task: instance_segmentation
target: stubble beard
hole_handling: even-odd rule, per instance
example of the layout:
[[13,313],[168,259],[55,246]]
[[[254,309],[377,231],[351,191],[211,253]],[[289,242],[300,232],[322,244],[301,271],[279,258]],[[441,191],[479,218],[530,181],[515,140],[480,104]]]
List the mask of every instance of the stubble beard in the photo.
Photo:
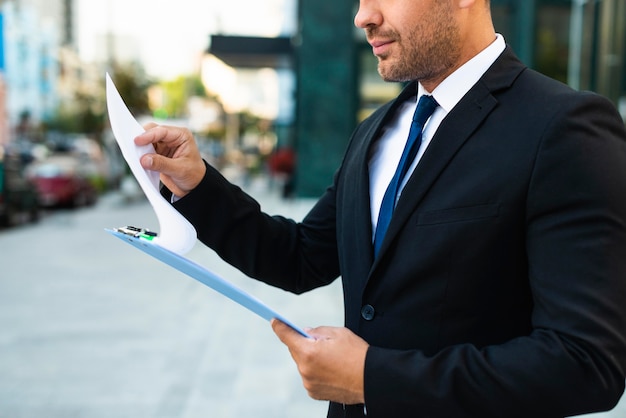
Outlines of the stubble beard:
[[[404,82],[416,80],[421,82],[438,79],[456,65],[460,56],[460,32],[452,19],[437,18],[434,27],[432,22],[420,25],[403,37],[396,33],[385,35],[395,40],[396,47],[393,55],[389,54],[378,57],[378,71],[383,80],[395,82]],[[426,26],[431,26],[429,30]]]

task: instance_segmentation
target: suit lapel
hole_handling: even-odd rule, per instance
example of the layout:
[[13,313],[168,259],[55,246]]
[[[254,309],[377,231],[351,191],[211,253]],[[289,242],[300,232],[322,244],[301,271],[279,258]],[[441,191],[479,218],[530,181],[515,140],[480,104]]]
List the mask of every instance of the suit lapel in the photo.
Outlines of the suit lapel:
[[373,260],[373,254],[371,242],[372,233],[370,204],[369,159],[372,145],[380,136],[382,129],[394,114],[398,106],[410,97],[415,95],[417,88],[416,83],[410,83],[399,95],[395,100],[382,107],[372,115],[365,132],[356,134],[363,138],[355,150],[350,153],[354,158],[352,168],[349,172],[350,176],[357,174],[354,180],[347,182],[353,188],[354,204],[349,212],[354,216],[353,222],[347,222],[346,225],[352,225],[352,231],[346,230],[345,238],[348,247],[353,254],[358,254],[366,270],[359,276],[366,277]]
[[400,232],[409,218],[417,209],[421,201],[436,180],[462,146],[471,136],[497,105],[498,103],[492,92],[511,85],[515,78],[526,68],[515,56],[508,47],[501,56],[481,79],[466,95],[443,120],[426,151],[408,182],[399,200],[384,240],[381,247],[379,256],[374,262],[370,274],[374,271],[395,238]]

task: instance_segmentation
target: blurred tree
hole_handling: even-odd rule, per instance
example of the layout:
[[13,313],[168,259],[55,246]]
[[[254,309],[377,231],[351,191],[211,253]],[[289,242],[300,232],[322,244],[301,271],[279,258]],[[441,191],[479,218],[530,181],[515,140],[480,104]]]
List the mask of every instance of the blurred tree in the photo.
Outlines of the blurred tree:
[[161,106],[154,112],[161,117],[177,118],[186,116],[187,112],[187,102],[190,97],[207,97],[206,91],[201,80],[198,76],[179,76],[176,79],[159,83],[163,93]]
[[[55,116],[44,122],[44,130],[64,133],[80,133],[87,134],[99,140],[104,129],[106,109],[104,82],[94,89],[92,85],[88,87],[80,84],[69,101],[61,104]],[[148,98],[147,91],[150,83],[142,69],[136,65],[114,65],[111,76],[124,100],[133,114],[137,115],[149,113]]]
[[80,92],[76,92],[71,103],[62,103],[53,117],[43,123],[45,131],[54,131],[62,133],[84,133],[99,137],[103,130],[104,108],[102,101],[102,94],[98,96],[91,94],[87,94]]
[[240,123],[239,126],[239,135],[244,136],[246,132],[251,132],[258,133],[260,130],[260,124],[262,119],[254,114],[248,111],[244,111],[239,114]]
[[148,89],[152,83],[147,77],[141,67],[137,65],[131,65],[123,66],[115,64],[111,76],[121,96],[133,115],[150,114],[148,94]]

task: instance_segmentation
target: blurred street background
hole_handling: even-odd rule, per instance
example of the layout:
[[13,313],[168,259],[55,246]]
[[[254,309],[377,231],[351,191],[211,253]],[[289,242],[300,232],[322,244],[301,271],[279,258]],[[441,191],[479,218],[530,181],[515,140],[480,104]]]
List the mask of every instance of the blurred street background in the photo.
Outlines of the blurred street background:
[[[38,223],[0,232],[0,418],[131,418],[140,417],[167,418],[246,417],[279,418],[283,417],[316,418],[325,416],[326,403],[308,399],[288,351],[273,334],[269,323],[205,286],[106,233],[103,229],[131,224],[158,229],[151,207],[145,199],[129,202],[119,193],[106,193],[94,207],[74,211],[62,210],[44,214]],[[342,300],[339,282],[302,296],[296,296],[249,279],[223,262],[210,250],[199,243],[187,256],[255,296],[300,326],[342,325]],[[312,201],[300,200],[285,204],[278,192],[254,183],[251,189],[269,212],[281,211],[298,219],[308,210]]]
[[[204,158],[259,200],[267,211],[300,219],[330,183],[355,125],[401,90],[400,83],[384,83],[377,74],[376,60],[361,31],[352,26],[356,2],[281,0],[178,1],[154,0],[0,0],[0,418],[76,417],[158,417],[169,418],[249,416],[267,418],[325,416],[326,403],[309,400],[287,351],[274,337],[269,324],[198,283],[109,236],[103,229],[131,224],[158,229],[150,207],[126,165],[110,131],[104,96],[105,73],[110,73],[125,102],[139,121],[186,126],[194,132]],[[596,91],[612,100],[626,120],[626,0],[490,0],[496,28],[527,65],[576,89]],[[341,288],[337,284],[297,297],[253,281],[220,261],[212,251],[198,244],[189,257],[243,287],[301,326],[342,324]],[[601,416],[626,418],[626,399],[614,411]]]

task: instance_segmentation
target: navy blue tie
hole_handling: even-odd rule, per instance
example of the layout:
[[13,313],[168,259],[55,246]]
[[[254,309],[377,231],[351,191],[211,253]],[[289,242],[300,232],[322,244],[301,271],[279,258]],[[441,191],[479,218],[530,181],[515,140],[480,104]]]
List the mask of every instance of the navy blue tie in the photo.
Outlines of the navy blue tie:
[[422,131],[425,123],[439,105],[436,101],[430,94],[421,96],[414,114],[408,138],[400,160],[395,173],[387,188],[383,198],[379,214],[374,240],[374,255],[377,256],[384,237],[389,226],[394,209],[400,185],[407,172],[409,167],[416,156],[422,141]]

